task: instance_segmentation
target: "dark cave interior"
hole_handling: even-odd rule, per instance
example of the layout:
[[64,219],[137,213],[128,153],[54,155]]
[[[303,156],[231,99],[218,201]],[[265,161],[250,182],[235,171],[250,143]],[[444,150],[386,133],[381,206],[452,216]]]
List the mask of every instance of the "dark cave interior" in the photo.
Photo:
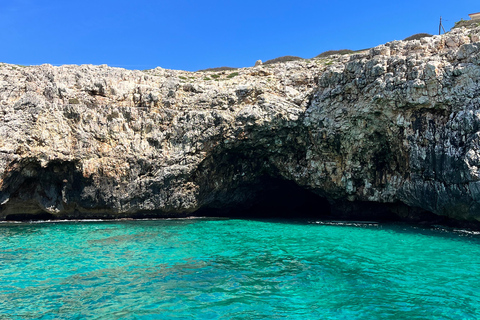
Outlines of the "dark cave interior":
[[276,178],[267,177],[263,177],[256,183],[242,186],[228,192],[237,194],[230,198],[235,199],[229,204],[221,203],[217,203],[205,206],[194,213],[195,216],[245,218],[320,218],[330,216],[331,212],[330,204],[327,199],[301,187],[292,182]]

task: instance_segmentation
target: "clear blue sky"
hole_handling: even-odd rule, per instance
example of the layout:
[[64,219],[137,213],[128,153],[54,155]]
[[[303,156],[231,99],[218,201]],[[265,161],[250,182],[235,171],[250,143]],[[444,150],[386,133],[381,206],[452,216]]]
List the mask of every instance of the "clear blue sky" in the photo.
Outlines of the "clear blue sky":
[[471,0],[461,1],[388,1],[384,0],[350,1],[299,0],[295,1],[227,0],[114,0],[0,0],[0,62],[27,65],[48,64],[104,64],[132,69],[148,69],[158,66],[171,69],[195,70],[221,66],[244,67],[253,65],[257,59],[266,60],[286,55],[292,55],[311,58],[326,50],[337,49],[363,49],[422,32],[437,34],[440,15],[445,19],[445,30],[449,30],[455,21],[468,18],[468,13],[480,12],[480,2]]

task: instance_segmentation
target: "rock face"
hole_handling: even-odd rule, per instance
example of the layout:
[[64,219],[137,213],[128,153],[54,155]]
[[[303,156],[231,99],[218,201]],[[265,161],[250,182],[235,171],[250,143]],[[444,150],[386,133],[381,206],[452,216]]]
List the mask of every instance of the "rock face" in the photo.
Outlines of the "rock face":
[[34,217],[73,218],[109,217],[182,216],[212,210],[227,212],[243,207],[248,208],[260,195],[273,192],[272,203],[283,200],[274,196],[277,185],[306,190],[313,196],[308,201],[314,210],[343,218],[361,210],[364,214],[411,216],[424,211],[461,220],[480,220],[480,29],[468,30],[461,28],[444,35],[410,41],[394,41],[358,54],[258,66],[232,71],[194,73],[161,69],[132,71],[102,66],[49,66],[24,67],[2,64],[0,70],[0,220]]

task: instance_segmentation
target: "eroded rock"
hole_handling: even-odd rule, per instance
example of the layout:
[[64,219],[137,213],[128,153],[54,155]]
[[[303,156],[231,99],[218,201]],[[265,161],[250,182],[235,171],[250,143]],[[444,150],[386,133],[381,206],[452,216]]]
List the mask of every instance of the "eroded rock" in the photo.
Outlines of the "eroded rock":
[[384,211],[401,216],[423,211],[462,220],[480,220],[480,110],[479,103],[480,58],[479,29],[456,29],[448,34],[409,41],[394,41],[362,53],[311,60],[301,60],[229,71],[195,73],[157,68],[145,71],[132,71],[104,66],[53,66],[21,67],[5,64],[0,65],[0,219],[39,214],[62,218],[168,216],[190,215],[203,208],[227,209],[246,204],[262,192],[262,181],[288,181],[329,201],[339,216],[360,207],[382,215]]

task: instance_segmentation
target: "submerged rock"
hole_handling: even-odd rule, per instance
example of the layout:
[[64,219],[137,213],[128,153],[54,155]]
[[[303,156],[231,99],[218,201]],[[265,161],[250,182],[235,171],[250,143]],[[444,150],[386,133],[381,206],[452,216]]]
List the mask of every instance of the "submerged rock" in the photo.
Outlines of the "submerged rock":
[[309,208],[315,213],[346,217],[360,211],[380,217],[394,215],[407,217],[426,212],[462,220],[480,220],[480,56],[479,29],[466,30],[461,28],[444,35],[409,41],[394,41],[357,54],[332,56],[322,59],[301,60],[219,72],[192,72],[157,69],[136,71],[92,65],[54,67],[49,65],[26,67],[4,64],[0,68],[0,219],[22,219],[37,215],[55,218],[182,216],[209,209],[225,213],[254,206],[259,196],[266,192],[271,195],[277,181],[295,185],[318,198],[318,209],[309,196]]

